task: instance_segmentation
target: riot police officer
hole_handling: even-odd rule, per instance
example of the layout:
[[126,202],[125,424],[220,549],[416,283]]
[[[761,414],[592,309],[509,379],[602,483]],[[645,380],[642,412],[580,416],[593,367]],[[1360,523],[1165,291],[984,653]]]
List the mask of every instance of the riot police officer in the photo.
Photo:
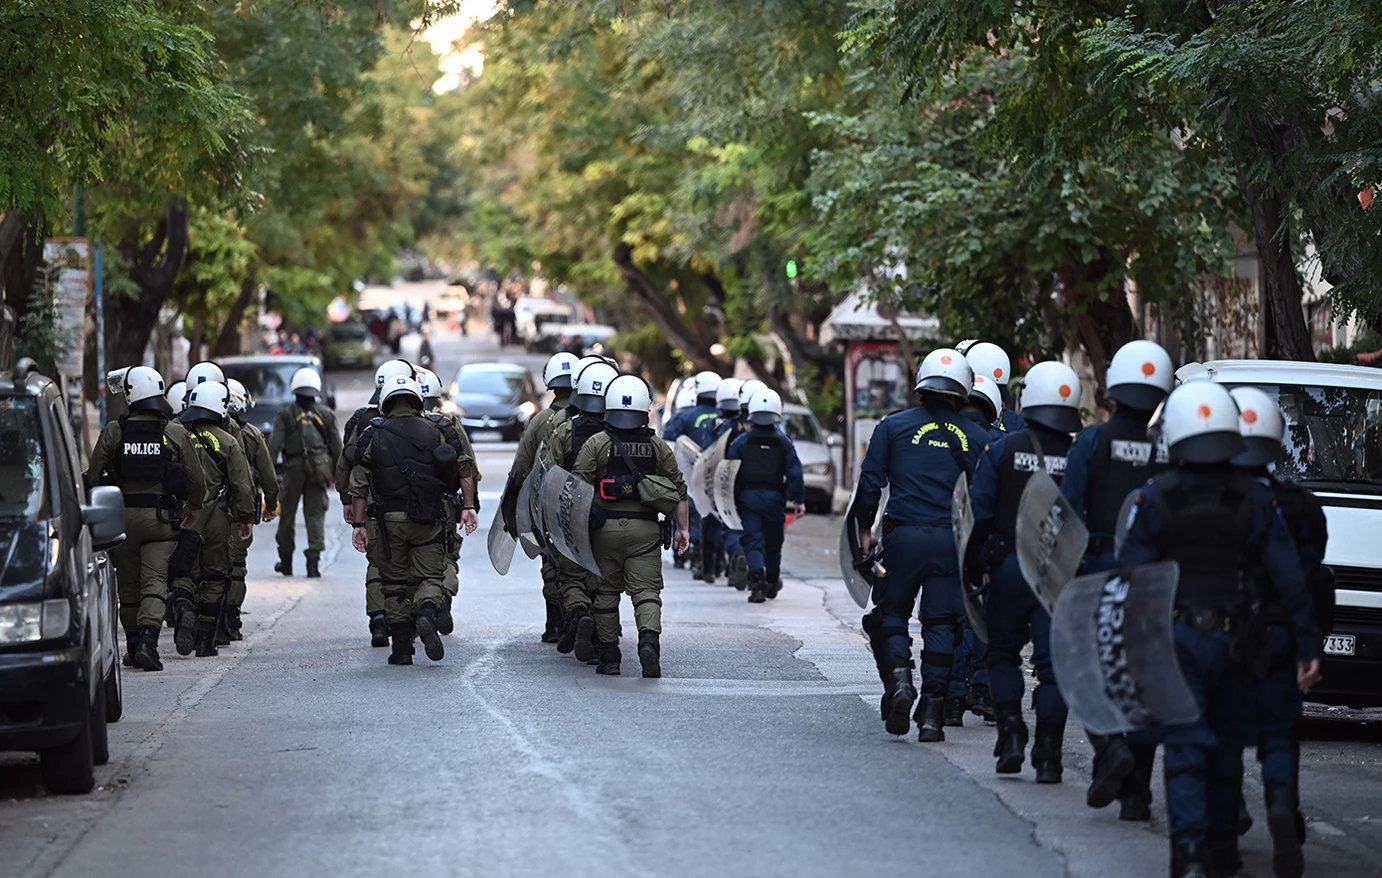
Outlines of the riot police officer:
[[[543,375],[545,385],[554,397],[547,408],[534,414],[525,425],[501,500],[505,525],[513,536],[517,536],[515,525],[518,496],[521,488],[539,459],[539,453],[558,423],[566,418],[564,411],[570,404],[580,360],[572,354],[563,352],[552,356],[544,366]],[[562,605],[557,560],[543,552],[541,565],[546,616],[545,627],[541,638],[543,642],[552,643],[559,641],[563,622]]]
[[1038,683],[1033,695],[1037,723],[1031,758],[1038,783],[1059,783],[1062,776],[1062,744],[1068,711],[1056,684],[1050,650],[1050,617],[1022,576],[1016,556],[1016,526],[1022,494],[1034,472],[1044,471],[1058,482],[1064,472],[1068,450],[1080,426],[1080,382],[1074,371],[1062,362],[1048,361],[1033,366],[1024,379],[1020,405],[1028,428],[994,441],[977,469],[970,497],[975,522],[964,567],[968,577],[985,570],[989,580],[985,597],[988,636],[987,665],[998,730],[996,771],[1001,774],[1020,773],[1028,741],[1028,730],[1021,714],[1021,699],[1024,692],[1022,648],[1030,641]]
[[[427,657],[436,662],[445,656],[436,621],[446,601],[443,585],[447,563],[444,547],[445,497],[458,489],[469,462],[458,462],[453,446],[448,445],[439,427],[423,415],[423,392],[418,382],[408,376],[388,378],[379,397],[384,416],[371,421],[352,448],[351,496],[354,548],[371,555],[373,565],[379,570],[392,646],[388,664],[412,665],[414,635],[422,641]],[[366,513],[377,523],[371,534],[365,530]],[[468,510],[467,527],[474,521],[474,510]]]
[[[1127,496],[1166,467],[1165,449],[1148,435],[1148,424],[1156,407],[1164,400],[1175,382],[1170,356],[1157,343],[1137,339],[1121,347],[1114,355],[1106,374],[1107,398],[1116,405],[1112,416],[1104,423],[1091,425],[1080,433],[1071,449],[1061,489],[1076,513],[1082,515],[1090,536],[1083,567],[1085,574],[1114,568],[1114,535],[1122,507]],[[1151,783],[1156,744],[1144,740],[1131,742],[1124,736],[1090,736],[1095,749],[1094,773],[1087,793],[1087,805],[1101,808],[1120,798],[1120,820],[1145,821],[1151,818]]]
[[206,484],[201,464],[183,426],[169,419],[173,413],[164,395],[164,381],[157,371],[141,365],[112,373],[111,392],[125,394],[131,413],[107,424],[91,452],[87,481],[115,485],[122,489],[125,508],[125,540],[109,552],[118,577],[119,617],[128,642],[123,664],[150,672],[163,669],[157,648],[169,590],[168,564],[180,527],[191,527],[206,497]]
[[[571,404],[577,413],[566,417],[554,427],[552,435],[542,448],[543,462],[549,467],[559,466],[573,473],[578,457],[586,442],[605,430],[606,389],[618,376],[617,369],[603,362],[595,362],[579,371]],[[564,655],[573,651],[579,661],[590,662],[597,657],[597,625],[592,613],[595,576],[570,559],[551,550],[552,562],[557,574],[560,611],[564,616],[559,627],[557,650]]]
[[671,516],[675,519],[674,551],[685,551],[689,542],[687,492],[671,448],[647,426],[652,397],[643,379],[628,375],[615,378],[606,388],[605,430],[586,441],[576,458],[573,475],[595,487],[591,542],[594,556],[605,577],[594,577],[593,613],[599,641],[597,674],[619,675],[621,665],[619,603],[621,593],[630,596],[639,633],[638,654],[644,678],[661,677],[660,653],[662,572],[661,550],[667,523],[659,524],[658,515]]
[[963,341],[956,347],[965,357],[976,377],[981,376],[997,384],[1001,401],[998,412],[992,427],[1002,434],[1019,432],[1026,426],[1023,417],[1011,409],[1011,400],[1007,389],[1012,370],[1010,358],[1000,346],[992,342],[980,339]]
[[782,416],[782,400],[777,392],[764,388],[750,400],[747,413],[750,428],[732,441],[726,459],[742,461],[735,483],[735,502],[744,526],[743,539],[748,565],[749,602],[758,603],[777,596],[781,588],[781,556],[784,537],[786,503],[789,497],[798,515],[805,513],[805,489],[801,464],[791,439],[777,428]]
[[294,551],[296,518],[299,501],[303,506],[308,542],[305,554],[306,576],[320,577],[319,558],[324,546],[325,513],[329,504],[327,495],[342,448],[334,414],[330,408],[318,401],[321,391],[321,376],[314,368],[305,367],[296,371],[289,382],[296,400],[279,409],[270,438],[270,452],[276,458],[281,454],[283,458],[283,481],[281,489],[281,515],[277,532],[279,563],[275,565],[275,571],[291,577]]
[[[677,414],[668,425],[663,438],[669,445],[685,434],[701,450],[708,448],[717,439],[716,428],[719,418],[717,407],[717,392],[722,380],[715,372],[703,371],[695,376],[696,405]],[[712,516],[700,516],[696,509],[690,509],[690,530],[692,546],[691,566],[694,576],[708,583],[715,582],[723,544],[721,524]]]
[[185,381],[178,381],[169,386],[165,396],[174,417],[178,416],[185,408],[185,402],[187,391],[187,385]]
[[[257,520],[270,523],[276,516],[278,504],[278,483],[272,457],[269,452],[266,440],[259,428],[245,420],[245,413],[253,403],[243,383],[231,378],[227,383],[230,394],[228,429],[240,442],[245,451],[250,468]],[[238,531],[233,535],[231,544],[232,576],[231,588],[218,637],[225,636],[226,642],[243,639],[241,612],[246,597],[247,553],[252,540],[240,540]]]
[[1180,569],[1173,628],[1177,663],[1199,705],[1199,720],[1163,728],[1172,877],[1209,875],[1206,840],[1236,836],[1241,780],[1241,717],[1223,707],[1241,699],[1239,678],[1230,673],[1231,655],[1250,659],[1257,645],[1246,635],[1258,628],[1260,607],[1247,588],[1259,574],[1267,578],[1294,636],[1296,683],[1305,690],[1319,679],[1322,641],[1296,548],[1276,506],[1272,485],[1229,463],[1243,449],[1237,405],[1226,389],[1209,381],[1196,381],[1177,388],[1167,399],[1161,423],[1173,467],[1140,489],[1130,513],[1131,524],[1117,564],[1131,567],[1169,559],[1178,562]]
[[[425,415],[440,429],[446,442],[456,453],[459,467],[468,474],[461,478],[459,493],[448,495],[445,507],[445,546],[448,563],[443,585],[446,595],[445,605],[437,615],[438,632],[448,636],[454,629],[452,606],[459,589],[459,561],[463,538],[472,534],[478,525],[478,483],[481,474],[474,464],[475,456],[473,448],[459,416],[442,411],[441,384],[439,377],[430,369],[420,367],[415,371],[423,394]],[[464,535],[457,532],[458,520],[464,529]]]
[[[740,403],[740,394],[744,381],[734,378],[726,378],[721,382],[716,394],[719,417],[716,427],[716,437],[728,433],[727,446],[733,444],[734,440],[748,429],[747,406]],[[725,527],[723,535],[723,547],[726,563],[728,585],[743,591],[748,585],[748,562],[742,542],[742,532]]]
[[883,710],[887,731],[898,736],[909,731],[911,706],[917,701],[908,625],[919,591],[923,644],[921,659],[922,690],[919,741],[944,741],[943,710],[965,617],[959,570],[951,526],[953,489],[961,474],[971,472],[987,447],[988,434],[958,411],[972,391],[973,375],[963,355],[952,349],[936,349],[926,356],[917,372],[915,388],[922,406],[886,416],[870,439],[854,501],[846,514],[860,524],[860,549],[867,554],[874,548],[871,529],[884,486],[892,488],[885,512],[883,540],[883,572],[873,584],[874,610],[863,620],[880,672],[887,672]]

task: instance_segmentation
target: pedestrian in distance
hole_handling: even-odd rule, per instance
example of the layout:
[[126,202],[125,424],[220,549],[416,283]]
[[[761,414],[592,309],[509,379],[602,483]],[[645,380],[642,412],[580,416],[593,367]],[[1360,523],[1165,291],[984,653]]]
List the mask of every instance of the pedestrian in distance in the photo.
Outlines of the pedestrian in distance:
[[750,400],[747,413],[749,429],[735,438],[727,452],[727,459],[741,461],[735,484],[735,502],[743,524],[743,542],[748,571],[749,603],[760,603],[776,597],[781,589],[781,558],[785,532],[786,510],[789,500],[798,516],[805,514],[805,490],[802,467],[791,439],[778,428],[782,415],[782,400],[777,392],[764,388]]

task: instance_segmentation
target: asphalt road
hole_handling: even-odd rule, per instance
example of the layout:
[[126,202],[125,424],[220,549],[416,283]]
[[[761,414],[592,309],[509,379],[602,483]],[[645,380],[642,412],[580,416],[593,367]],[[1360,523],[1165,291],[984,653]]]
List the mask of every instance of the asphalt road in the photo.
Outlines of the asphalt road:
[[[609,679],[538,642],[543,612],[537,566],[519,556],[507,578],[496,575],[486,559],[483,529],[464,548],[456,629],[442,663],[386,666],[387,649],[370,649],[363,610],[364,562],[333,504],[321,580],[273,575],[272,526],[260,526],[251,553],[245,639],[210,659],[178,658],[165,637],[165,673],[126,675],[126,718],[111,728],[112,763],[98,772],[99,790],[85,797],[48,797],[40,788],[35,758],[0,754],[0,876],[233,876],[409,874],[483,876],[827,876],[882,875],[1161,876],[1167,851],[1161,816],[1150,828],[1120,824],[1113,809],[1095,812],[1082,805],[1088,751],[1074,728],[1068,735],[1066,784],[1036,787],[1030,773],[1001,779],[993,773],[993,730],[971,718],[942,745],[924,745],[886,735],[877,716],[878,681],[857,626],[859,614],[835,576],[837,520],[807,517],[789,530],[785,591],[775,602],[750,606],[739,591],[697,583],[668,564],[662,680],[638,679],[631,610],[624,601],[626,675]],[[1382,746],[1378,714],[1310,722],[1303,787],[1311,826],[1308,875],[1382,875]],[[481,446],[483,522],[488,525],[514,446]],[[443,378],[462,361],[499,357],[486,339],[434,339]],[[371,386],[367,373],[332,374],[343,408],[361,402]],[[1262,819],[1244,843],[1250,875],[1270,875]],[[1248,802],[1261,818],[1260,794],[1254,786]],[[505,356],[534,366],[543,358]]]

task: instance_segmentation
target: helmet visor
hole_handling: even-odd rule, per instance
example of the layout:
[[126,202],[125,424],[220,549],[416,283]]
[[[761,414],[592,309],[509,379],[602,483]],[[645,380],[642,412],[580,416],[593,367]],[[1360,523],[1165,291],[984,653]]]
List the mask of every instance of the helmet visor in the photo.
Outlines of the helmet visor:
[[969,389],[965,387],[958,381],[950,377],[938,375],[923,377],[914,388],[918,391],[926,391],[951,396],[963,401],[967,399],[969,394]]
[[1278,459],[1283,450],[1281,443],[1274,438],[1261,436],[1243,438],[1244,447],[1242,451],[1232,457],[1230,462],[1237,466],[1255,468],[1264,466]]
[[1141,411],[1150,412],[1155,410],[1168,395],[1161,388],[1148,384],[1134,383],[1111,386],[1107,391],[1107,397],[1122,406]]
[[1207,464],[1227,462],[1238,456],[1244,450],[1244,442],[1239,432],[1220,431],[1200,434],[1188,437],[1170,446],[1168,452],[1170,460],[1190,463]]
[[1059,405],[1043,405],[1024,408],[1021,414],[1027,420],[1041,425],[1058,432],[1074,434],[1082,430],[1082,422],[1078,411],[1067,406]]
[[605,421],[608,425],[617,429],[636,429],[647,425],[649,421],[649,412],[621,409],[619,410],[610,410],[605,413]]

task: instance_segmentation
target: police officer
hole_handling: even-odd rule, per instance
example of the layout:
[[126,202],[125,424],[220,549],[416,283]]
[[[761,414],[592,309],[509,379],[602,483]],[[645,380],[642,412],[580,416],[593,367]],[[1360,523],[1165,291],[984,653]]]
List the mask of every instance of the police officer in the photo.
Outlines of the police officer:
[[[353,467],[351,477],[353,544],[357,550],[370,554],[381,578],[392,645],[388,664],[412,665],[414,635],[421,639],[428,659],[439,662],[444,656],[444,648],[436,621],[447,599],[443,584],[447,563],[444,546],[445,496],[458,488],[467,462],[458,463],[453,446],[447,444],[439,427],[423,415],[423,392],[418,382],[408,376],[388,378],[379,397],[384,416],[371,421],[352,448]],[[364,522],[367,513],[377,521],[375,531],[367,533]],[[465,511],[468,528],[474,521],[474,509]]]
[[[748,430],[747,405],[741,404],[739,395],[744,382],[735,378],[725,378],[717,390],[717,407],[719,418],[716,427],[716,437],[728,433],[727,448],[740,435]],[[724,527],[723,546],[726,563],[728,585],[743,591],[748,585],[748,564],[742,541],[742,532]]]
[[452,605],[459,589],[459,560],[463,538],[457,531],[458,519],[464,528],[464,536],[470,536],[478,525],[478,483],[480,477],[473,448],[459,416],[442,412],[441,383],[439,377],[429,369],[419,367],[416,372],[423,395],[425,416],[440,429],[445,440],[456,453],[459,471],[465,474],[459,480],[460,492],[448,495],[445,507],[445,546],[448,563],[443,585],[446,596],[445,604],[437,616],[438,632],[444,635],[452,633],[454,626]]
[[[1082,569],[1087,574],[1114,568],[1114,538],[1120,512],[1127,496],[1166,467],[1165,448],[1148,436],[1148,421],[1174,385],[1174,373],[1169,355],[1157,343],[1137,339],[1118,349],[1106,372],[1107,398],[1116,406],[1112,416],[1104,423],[1091,425],[1080,433],[1071,449],[1061,489],[1077,514],[1082,515],[1090,536]],[[1151,818],[1151,783],[1156,743],[1116,736],[1089,735],[1095,750],[1094,771],[1087,794],[1087,805],[1101,808],[1120,798],[1120,820],[1145,821]]]
[[[710,371],[703,371],[695,375],[696,405],[675,415],[666,430],[663,437],[669,445],[684,434],[698,447],[703,450],[709,447],[717,437],[716,429],[719,418],[717,407],[717,392],[721,382],[720,376]],[[691,565],[694,576],[708,583],[715,581],[723,544],[722,527],[714,516],[701,517],[695,509],[690,509],[690,530],[693,547]]]
[[[572,473],[580,452],[588,440],[605,430],[606,389],[618,376],[617,370],[603,361],[586,366],[579,373],[571,403],[576,413],[558,423],[542,451],[544,463],[549,467],[559,466]],[[588,663],[597,657],[596,620],[591,616],[596,576],[552,549],[550,553],[557,576],[560,607],[564,617],[557,643],[558,652],[565,654],[574,651],[578,660]]]
[[174,417],[178,416],[185,408],[185,402],[187,391],[187,385],[185,381],[178,381],[170,385],[165,395]]
[[[277,477],[265,438],[256,426],[246,421],[245,413],[253,403],[243,383],[235,379],[227,381],[230,397],[228,430],[240,442],[246,454],[250,469],[257,519],[267,523],[275,519],[278,503],[278,486]],[[218,644],[223,634],[226,642],[243,639],[242,632],[241,611],[246,598],[247,552],[252,539],[241,540],[237,529],[231,542],[232,576],[231,587],[221,629],[218,633]]]
[[1164,560],[1178,561],[1180,571],[1173,628],[1177,662],[1202,712],[1197,721],[1162,728],[1172,876],[1208,876],[1210,866],[1205,845],[1208,839],[1235,837],[1241,784],[1241,717],[1223,707],[1239,701],[1237,677],[1230,672],[1230,655],[1250,657],[1254,646],[1246,635],[1257,628],[1259,608],[1245,584],[1264,575],[1280,603],[1294,638],[1296,682],[1303,691],[1319,679],[1322,641],[1295,545],[1276,506],[1272,485],[1229,463],[1243,449],[1237,405],[1226,389],[1209,381],[1196,381],[1177,388],[1167,399],[1161,423],[1173,466],[1140,489],[1134,504],[1127,539],[1117,559],[1119,566],[1136,566]]
[[[196,528],[204,540],[190,578],[191,598],[187,597],[187,583],[181,583],[173,602],[178,609],[174,642],[179,654],[186,655],[190,643],[198,657],[218,655],[214,638],[230,592],[232,569],[231,545],[233,537],[248,544],[257,515],[248,461],[240,442],[224,428],[229,408],[229,389],[225,384],[213,381],[190,382],[186,409],[180,417],[200,455],[210,495],[199,516]],[[195,603],[195,628],[190,624]]]
[[122,489],[125,508],[125,540],[109,552],[118,577],[119,617],[128,642],[123,664],[147,671],[163,670],[157,647],[169,590],[168,564],[180,527],[191,527],[206,497],[206,483],[200,462],[183,426],[170,419],[172,411],[164,395],[164,380],[156,370],[139,365],[112,374],[121,377],[107,382],[112,392],[125,394],[131,413],[105,425],[90,455],[88,482],[115,485]]
[[[517,504],[520,489],[539,459],[539,451],[551,436],[556,425],[566,418],[565,411],[570,404],[580,360],[573,354],[562,352],[552,356],[544,366],[543,379],[553,398],[549,406],[533,415],[525,426],[502,497],[503,519],[512,536],[517,537],[515,525]],[[563,614],[557,561],[553,553],[543,552],[541,565],[546,616],[542,642],[555,643],[560,639],[563,622]]]
[[[392,377],[417,377],[414,368],[407,360],[393,359],[380,365],[375,372],[375,389],[366,406],[360,407],[350,416],[342,430],[343,449],[352,447],[365,427],[374,419],[381,416],[379,408],[379,396],[385,381]],[[377,569],[367,554],[367,563],[365,589],[367,614],[372,647],[388,647],[390,642],[382,587]],[[353,465],[343,452],[337,459],[335,481],[342,505],[344,519],[350,524],[352,497],[350,491],[350,473]],[[366,523],[367,536],[375,539],[374,518],[367,518]]]
[[881,674],[887,672],[883,710],[887,731],[898,736],[909,731],[909,714],[916,698],[908,623],[919,594],[923,642],[919,741],[944,741],[943,711],[965,616],[957,558],[951,528],[953,489],[961,473],[971,472],[987,447],[988,434],[958,411],[972,392],[973,375],[964,357],[954,349],[937,349],[928,354],[918,370],[915,387],[922,405],[887,416],[873,432],[862,467],[855,500],[847,514],[860,524],[860,548],[867,554],[874,548],[871,530],[883,487],[891,486],[884,522],[882,573],[873,587],[874,610],[863,620]]
[[1011,400],[1008,390],[1008,382],[1012,373],[1011,361],[1006,352],[997,344],[984,340],[966,340],[957,345],[957,349],[964,355],[976,377],[981,376],[996,383],[1000,393],[1001,404],[993,425],[996,430],[1002,433],[1012,433],[1021,431],[1025,424],[1022,416],[1011,410]]
[[606,389],[605,430],[586,441],[576,458],[573,475],[595,486],[595,506],[592,510],[592,550],[605,578],[594,578],[593,612],[599,638],[597,673],[619,675],[621,664],[619,606],[620,594],[629,594],[639,632],[638,654],[644,678],[661,677],[660,654],[663,526],[658,521],[659,514],[674,516],[676,529],[672,542],[675,552],[685,551],[689,543],[687,491],[671,448],[647,426],[652,397],[645,382],[636,376],[620,376],[611,381]]
[[1062,776],[1062,744],[1068,709],[1057,687],[1051,661],[1049,616],[1021,575],[1016,554],[1016,526],[1022,494],[1033,473],[1043,470],[1058,482],[1062,476],[1073,437],[1080,428],[1080,382],[1074,371],[1062,362],[1048,361],[1033,366],[1024,379],[1020,405],[1028,428],[994,441],[977,469],[970,495],[975,524],[966,557],[966,576],[987,573],[986,618],[989,638],[986,657],[998,730],[996,771],[1001,774],[1020,773],[1028,741],[1028,730],[1021,714],[1021,699],[1024,691],[1022,650],[1029,641],[1038,683],[1033,695],[1037,724],[1031,756],[1038,783],[1059,783]]
[[319,558],[324,546],[324,520],[328,503],[327,489],[334,480],[334,472],[342,447],[334,414],[331,409],[317,400],[321,392],[321,376],[314,368],[304,367],[295,372],[289,384],[296,399],[279,409],[270,438],[270,452],[274,457],[283,456],[283,482],[280,494],[281,514],[277,535],[279,558],[275,571],[291,577],[295,540],[296,517],[299,501],[303,505],[308,541],[305,557],[307,577],[320,577]]
[[782,400],[776,392],[765,388],[757,393],[749,403],[747,415],[751,427],[732,441],[726,459],[742,461],[735,483],[735,502],[744,526],[743,541],[747,557],[749,602],[758,603],[777,596],[781,588],[781,555],[784,536],[787,500],[789,496],[798,516],[805,513],[805,489],[801,464],[791,439],[776,427],[781,422]]

